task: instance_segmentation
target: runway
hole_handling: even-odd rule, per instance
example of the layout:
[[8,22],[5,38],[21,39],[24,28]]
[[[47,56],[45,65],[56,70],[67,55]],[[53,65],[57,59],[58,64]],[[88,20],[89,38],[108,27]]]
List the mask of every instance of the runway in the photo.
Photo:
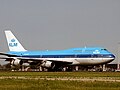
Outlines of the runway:
[[0,79],[21,79],[26,80],[24,79],[29,80],[50,80],[54,81],[55,80],[68,81],[68,80],[71,81],[86,81],[84,82],[88,81],[92,81],[91,82],[97,81],[110,82],[120,82],[120,78],[116,78],[112,77],[114,78],[108,77],[91,77],[93,78],[89,77],[83,77],[77,78],[65,77],[61,78],[63,77],[57,77],[53,78],[52,76],[52,78],[48,77],[29,77],[17,76],[13,76],[5,77],[7,76],[4,76],[0,77]]

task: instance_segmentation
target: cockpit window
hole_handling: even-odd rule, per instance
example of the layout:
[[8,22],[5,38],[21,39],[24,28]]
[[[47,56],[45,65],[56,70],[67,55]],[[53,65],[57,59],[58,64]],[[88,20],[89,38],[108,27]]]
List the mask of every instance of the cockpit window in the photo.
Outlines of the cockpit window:
[[107,51],[107,49],[100,49],[103,50]]

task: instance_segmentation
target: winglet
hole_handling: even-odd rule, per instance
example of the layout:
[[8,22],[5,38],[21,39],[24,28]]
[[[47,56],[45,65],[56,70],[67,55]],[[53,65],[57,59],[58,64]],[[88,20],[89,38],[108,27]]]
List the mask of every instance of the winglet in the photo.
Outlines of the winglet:
[[8,31],[5,31],[5,33],[7,40],[8,46],[10,51],[26,51],[24,48],[16,38],[10,30],[6,30]]

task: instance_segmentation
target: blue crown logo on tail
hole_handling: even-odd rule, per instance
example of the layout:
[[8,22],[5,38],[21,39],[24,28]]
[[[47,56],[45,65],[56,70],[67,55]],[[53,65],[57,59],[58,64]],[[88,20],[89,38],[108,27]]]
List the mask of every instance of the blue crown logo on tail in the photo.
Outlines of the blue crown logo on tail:
[[11,42],[15,42],[15,39],[11,39]]
[[9,44],[10,47],[17,47],[18,45],[19,44],[14,42],[17,41],[15,39],[11,39],[11,42]]

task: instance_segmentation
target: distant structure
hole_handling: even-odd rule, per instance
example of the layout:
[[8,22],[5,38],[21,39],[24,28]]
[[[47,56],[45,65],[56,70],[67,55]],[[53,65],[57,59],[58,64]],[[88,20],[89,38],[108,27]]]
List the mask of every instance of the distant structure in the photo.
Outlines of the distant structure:
[[117,54],[117,69],[119,72],[120,68],[120,43],[119,41],[118,45],[117,49],[118,47]]

